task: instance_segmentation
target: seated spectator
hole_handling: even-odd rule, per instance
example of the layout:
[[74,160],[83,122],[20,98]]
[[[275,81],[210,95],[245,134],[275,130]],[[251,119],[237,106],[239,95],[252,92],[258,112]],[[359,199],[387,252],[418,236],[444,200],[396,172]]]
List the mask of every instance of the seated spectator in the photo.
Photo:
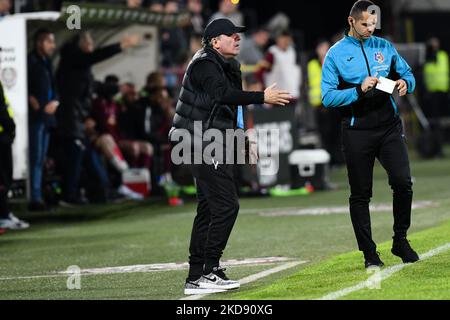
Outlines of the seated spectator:
[[120,140],[117,120],[119,109],[118,105],[115,103],[114,98],[119,91],[119,79],[115,76],[107,76],[104,83],[100,85],[98,92],[98,96],[93,102],[93,106],[91,115],[95,125],[91,127],[88,133],[88,137],[114,168],[121,173],[128,169],[128,165],[123,156],[116,142]]
[[105,82],[101,84],[98,90],[98,96],[93,103],[91,124],[87,133],[88,138],[91,142],[101,153],[108,161],[115,170],[120,174],[117,192],[122,195],[130,199],[141,200],[142,196],[134,192],[126,186],[122,184],[122,175],[129,167],[118,145],[121,138],[119,131],[118,121],[119,113],[119,107],[113,99],[119,91],[119,79],[115,76],[110,75],[106,77]]
[[163,87],[152,87],[147,95],[138,100],[139,109],[141,122],[139,126],[140,132],[140,136],[146,140],[156,145],[160,146],[161,144],[168,143],[168,138],[165,130],[169,127],[174,115],[174,109],[171,98],[170,98],[167,90]]
[[153,147],[151,143],[143,140],[139,140],[138,127],[139,119],[136,105],[138,94],[134,84],[128,83],[122,87],[122,96],[117,102],[120,109],[118,116],[118,122],[120,139],[118,144],[131,166],[137,168],[147,168],[151,171],[152,167]]
[[156,72],[152,72],[147,76],[145,85],[140,92],[140,97],[143,98],[148,98],[152,93],[156,91],[156,89],[163,88],[167,90],[167,84],[166,80],[164,76],[161,72],[155,71]]
[[138,100],[137,107],[137,119],[139,119],[138,130],[139,139],[149,141],[153,145],[155,162],[153,168],[152,177],[155,183],[159,183],[161,178],[164,177],[164,181],[171,181],[169,177],[171,168],[170,152],[171,152],[170,144],[168,140],[168,134],[175,111],[172,100],[169,96],[167,90],[163,87],[149,86],[144,91],[148,94]]

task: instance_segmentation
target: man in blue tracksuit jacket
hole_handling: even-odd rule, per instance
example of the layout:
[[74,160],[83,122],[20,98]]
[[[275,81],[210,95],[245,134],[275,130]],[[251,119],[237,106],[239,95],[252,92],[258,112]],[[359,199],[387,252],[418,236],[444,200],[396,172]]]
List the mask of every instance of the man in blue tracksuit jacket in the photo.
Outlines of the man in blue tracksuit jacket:
[[415,262],[420,258],[411,247],[406,237],[411,220],[412,186],[407,147],[397,107],[391,95],[375,88],[381,76],[394,80],[400,97],[413,92],[415,88],[415,80],[410,67],[388,40],[373,36],[377,20],[377,16],[370,1],[360,0],[355,3],[348,19],[350,29],[346,31],[345,36],[329,50],[323,66],[322,87],[322,95],[323,105],[328,108],[337,108],[342,116],[343,138],[343,146],[351,189],[350,204],[351,219],[359,248],[364,254],[366,268],[384,265],[376,250],[376,245],[372,239],[369,209],[369,203],[372,195],[373,168],[376,157],[389,175],[389,183],[393,191],[394,232],[392,253],[402,258],[403,262]]

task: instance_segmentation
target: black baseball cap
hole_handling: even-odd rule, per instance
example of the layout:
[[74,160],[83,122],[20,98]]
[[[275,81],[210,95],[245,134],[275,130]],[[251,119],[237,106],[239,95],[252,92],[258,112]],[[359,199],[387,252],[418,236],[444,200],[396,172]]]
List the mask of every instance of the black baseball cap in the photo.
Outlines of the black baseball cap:
[[211,39],[223,34],[229,36],[236,33],[240,33],[245,31],[247,27],[241,26],[235,26],[231,20],[224,18],[219,18],[221,19],[216,19],[210,22],[206,27],[204,31],[203,38],[206,39]]

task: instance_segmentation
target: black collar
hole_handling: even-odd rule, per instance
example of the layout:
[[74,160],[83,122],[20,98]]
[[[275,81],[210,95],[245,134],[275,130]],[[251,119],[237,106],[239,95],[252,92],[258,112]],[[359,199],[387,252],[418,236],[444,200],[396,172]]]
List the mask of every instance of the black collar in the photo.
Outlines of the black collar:
[[217,60],[221,65],[224,70],[227,71],[235,72],[240,70],[239,64],[237,60],[233,58],[228,59],[224,57],[216,50],[208,46],[206,47],[205,48],[205,52],[209,53],[215,56]]

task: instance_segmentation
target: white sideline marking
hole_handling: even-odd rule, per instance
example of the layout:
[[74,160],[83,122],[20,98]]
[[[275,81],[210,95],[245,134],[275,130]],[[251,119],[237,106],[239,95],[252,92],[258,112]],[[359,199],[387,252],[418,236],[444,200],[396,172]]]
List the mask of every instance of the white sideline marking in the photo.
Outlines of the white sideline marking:
[[[267,217],[288,216],[318,215],[343,214],[349,213],[349,206],[336,206],[334,207],[316,207],[300,209],[296,208],[279,208],[275,210],[262,209],[256,212],[261,216]],[[370,211],[375,212],[387,212],[392,211],[392,204],[377,204],[375,205],[370,205]],[[430,201],[419,201],[412,204],[412,209],[417,209],[428,208],[437,206],[436,202]]]
[[[368,280],[361,282],[354,286],[345,288],[341,290],[330,293],[316,300],[335,300],[345,296],[349,294],[363,289],[369,287],[372,283]],[[402,263],[402,264],[395,265],[381,270],[379,277],[380,281],[384,280],[388,278],[397,272],[408,266],[413,264],[406,264]],[[423,254],[419,255],[421,260],[425,260],[441,253],[450,249],[450,243],[447,244],[431,250]]]
[[[189,265],[188,263],[166,263],[164,264],[158,264],[140,265],[126,266],[110,267],[102,268],[82,269],[80,274],[103,274],[126,273],[148,272],[157,271],[166,271],[183,270],[188,269]],[[268,257],[266,258],[254,258],[239,260],[228,260],[223,262],[223,266],[239,266],[250,265],[271,264],[281,262],[291,261],[291,258],[283,257]],[[68,274],[68,271],[62,271],[58,273],[64,274]]]
[[55,274],[53,275],[46,275],[28,276],[9,277],[4,277],[0,278],[0,281],[15,280],[22,280],[31,279],[50,278],[56,278],[64,276],[60,274]]
[[[320,215],[343,214],[349,214],[349,210],[348,206],[334,206],[332,207],[311,207],[307,208],[291,207],[264,208],[256,209],[252,208],[242,209],[239,212],[240,215],[247,214],[256,214],[263,217],[286,216]],[[440,205],[438,202],[432,201],[418,201],[412,203],[412,209],[434,208]],[[392,204],[374,204],[369,207],[372,212],[387,212],[392,211]],[[194,211],[182,211],[176,214],[183,215],[192,215]]]
[[[108,274],[131,273],[147,272],[168,271],[181,270],[188,269],[189,265],[188,263],[167,263],[163,264],[135,265],[129,266],[109,267],[101,268],[81,269],[81,275],[103,275]],[[263,265],[291,261],[294,259],[286,257],[266,257],[264,258],[252,258],[240,260],[232,259],[234,260],[227,260],[222,263],[223,266],[244,266]],[[10,277],[4,277],[0,278],[0,281],[13,280],[32,279],[47,278],[64,277],[73,273],[65,271],[60,271],[55,274],[47,275],[28,276]]]
[[[240,280],[238,281],[242,285],[247,284],[268,276],[272,274],[280,272],[291,268],[301,264],[307,263],[309,261],[293,261],[268,270],[263,271],[259,273],[251,275]],[[200,295],[193,295],[180,299],[181,300],[198,300],[203,298],[209,295],[210,294],[204,294]]]

